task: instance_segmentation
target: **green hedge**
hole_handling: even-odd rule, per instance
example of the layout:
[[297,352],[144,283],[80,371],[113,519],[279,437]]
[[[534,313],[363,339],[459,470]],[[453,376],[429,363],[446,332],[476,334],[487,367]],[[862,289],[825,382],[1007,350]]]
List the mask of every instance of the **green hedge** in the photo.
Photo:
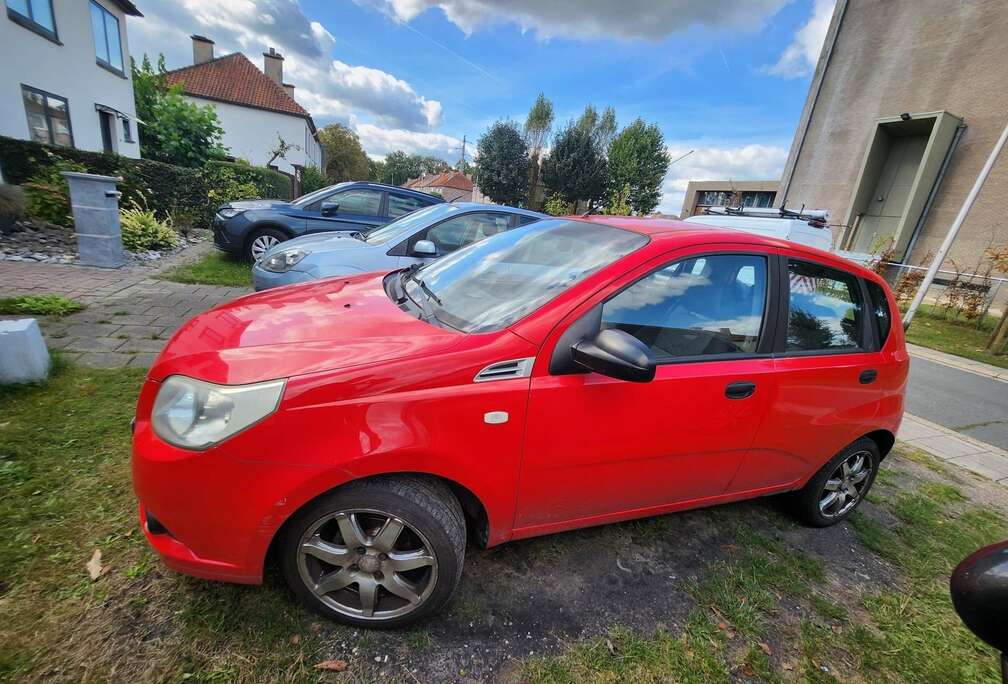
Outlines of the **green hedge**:
[[42,144],[0,136],[0,164],[5,182],[20,185],[36,177],[47,175],[61,163],[69,162],[81,165],[90,173],[122,177],[119,188],[123,193],[122,204],[127,205],[134,200],[165,216],[181,211],[209,220],[220,205],[234,199],[276,198],[292,200],[292,187],[289,177],[273,170],[252,166],[246,163],[212,162],[201,168],[181,167],[150,160],[130,158]]

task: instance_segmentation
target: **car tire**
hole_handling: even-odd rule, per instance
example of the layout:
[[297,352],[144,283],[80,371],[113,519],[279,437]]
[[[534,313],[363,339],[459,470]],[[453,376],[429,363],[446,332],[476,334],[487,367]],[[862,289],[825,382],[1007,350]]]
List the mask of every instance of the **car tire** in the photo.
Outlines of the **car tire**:
[[355,627],[396,628],[418,622],[440,610],[454,593],[461,576],[465,552],[466,526],[461,506],[448,486],[430,477],[390,476],[353,482],[313,502],[297,513],[286,528],[281,561],[286,581],[294,593],[313,610],[326,617]]
[[252,231],[249,235],[245,242],[242,255],[245,261],[251,263],[255,263],[264,251],[279,243],[290,239],[288,235],[282,231],[274,228],[260,228]]
[[861,503],[867,495],[877,474],[880,461],[880,451],[875,441],[869,438],[861,438],[839,452],[816,473],[804,487],[791,495],[791,506],[796,517],[810,526],[821,527],[831,526],[847,518]]

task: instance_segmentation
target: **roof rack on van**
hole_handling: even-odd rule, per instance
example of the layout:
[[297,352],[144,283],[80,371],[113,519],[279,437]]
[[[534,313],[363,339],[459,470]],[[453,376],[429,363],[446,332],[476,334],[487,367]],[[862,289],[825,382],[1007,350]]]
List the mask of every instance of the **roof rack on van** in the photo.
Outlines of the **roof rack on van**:
[[825,226],[828,219],[828,210],[807,210],[803,208],[796,211],[784,207],[776,208],[771,207],[763,208],[735,206],[711,206],[706,208],[704,213],[709,215],[744,216],[767,218],[784,218],[808,221],[812,225],[819,227]]

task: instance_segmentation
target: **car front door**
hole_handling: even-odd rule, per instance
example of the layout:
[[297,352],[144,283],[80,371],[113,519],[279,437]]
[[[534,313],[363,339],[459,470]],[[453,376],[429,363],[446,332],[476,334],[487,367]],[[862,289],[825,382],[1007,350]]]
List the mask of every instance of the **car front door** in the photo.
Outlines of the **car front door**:
[[[394,249],[395,253],[400,256],[400,268],[414,263],[426,263],[463,247],[514,227],[513,215],[502,212],[480,211],[465,214],[451,218],[419,231]],[[417,254],[415,250],[416,243],[423,239],[433,243],[436,251],[434,255],[428,256]]]
[[892,414],[893,410],[883,402],[901,403],[905,366],[887,361],[877,349],[873,320],[868,317],[867,295],[861,280],[851,273],[819,262],[798,250],[781,249],[780,263],[782,299],[774,365],[779,392],[772,411],[764,422],[733,486],[741,488],[776,486],[804,481],[844,446],[876,428],[875,416]]
[[[740,246],[738,251],[720,246],[716,252],[676,254],[631,272],[577,308],[549,336],[532,376],[515,534],[521,536],[660,511],[702,502],[723,495],[750,447],[775,391],[771,350],[773,334],[772,254]],[[645,383],[627,382],[579,370],[570,359],[569,346],[606,328],[619,328],[646,343],[658,361],[655,380]]]
[[308,207],[307,229],[309,233],[332,231],[367,231],[385,224],[387,220],[385,216],[385,192],[368,188],[351,188],[337,192],[322,199],[318,200]]

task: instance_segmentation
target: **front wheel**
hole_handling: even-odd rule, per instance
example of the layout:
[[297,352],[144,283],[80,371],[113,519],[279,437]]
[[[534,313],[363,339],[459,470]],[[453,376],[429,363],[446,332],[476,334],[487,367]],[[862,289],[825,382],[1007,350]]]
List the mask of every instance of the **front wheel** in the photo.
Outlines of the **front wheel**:
[[263,228],[253,231],[246,241],[243,256],[245,260],[251,263],[257,263],[267,251],[279,243],[289,239],[287,235],[281,231],[273,228]]
[[805,487],[791,495],[794,513],[807,524],[818,527],[834,525],[849,516],[865,498],[876,476],[880,461],[880,454],[877,444],[869,438],[861,438],[838,453],[812,477]]
[[460,579],[465,549],[465,524],[461,507],[449,488],[436,480],[414,477],[389,477],[352,483],[322,498],[297,514],[286,534],[282,564],[289,586],[307,605],[324,616],[359,627],[391,628],[410,624],[436,612],[449,600]]

